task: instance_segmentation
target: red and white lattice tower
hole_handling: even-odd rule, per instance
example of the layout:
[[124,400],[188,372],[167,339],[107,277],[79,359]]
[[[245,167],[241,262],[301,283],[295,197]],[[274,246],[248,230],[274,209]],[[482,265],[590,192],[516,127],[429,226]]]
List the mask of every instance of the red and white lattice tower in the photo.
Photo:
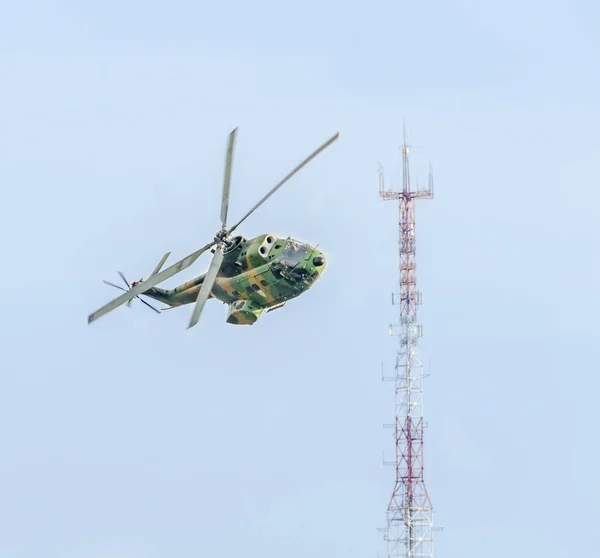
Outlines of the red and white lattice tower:
[[400,324],[390,325],[390,334],[399,337],[399,346],[397,351],[394,376],[383,379],[395,382],[395,425],[385,425],[394,429],[396,461],[384,464],[395,467],[396,475],[394,489],[387,509],[387,525],[384,530],[388,546],[388,558],[430,558],[434,557],[433,522],[433,510],[424,479],[423,438],[424,429],[423,406],[423,368],[418,353],[418,340],[423,334],[422,326],[417,323],[417,310],[422,301],[421,293],[417,289],[415,229],[415,200],[433,198],[433,180],[430,166],[428,190],[411,190],[408,151],[405,137],[402,149],[402,164],[403,184],[402,191],[385,190],[382,168],[380,168],[379,181],[380,196],[385,200],[397,200],[399,204],[399,236],[400,292],[392,294],[392,303],[400,306]]

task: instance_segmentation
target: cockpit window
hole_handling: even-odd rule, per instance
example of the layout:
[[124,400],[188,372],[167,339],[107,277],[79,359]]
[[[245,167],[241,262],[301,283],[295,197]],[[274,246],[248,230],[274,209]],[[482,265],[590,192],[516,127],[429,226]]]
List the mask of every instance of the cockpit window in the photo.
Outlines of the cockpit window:
[[276,261],[284,266],[290,268],[295,266],[303,259],[307,252],[306,246],[291,240],[288,240],[282,252],[277,256]]

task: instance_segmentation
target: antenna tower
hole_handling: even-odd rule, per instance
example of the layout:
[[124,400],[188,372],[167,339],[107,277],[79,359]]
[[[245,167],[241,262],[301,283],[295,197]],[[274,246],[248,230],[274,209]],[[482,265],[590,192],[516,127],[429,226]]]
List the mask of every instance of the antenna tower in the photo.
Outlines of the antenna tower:
[[394,429],[395,449],[395,461],[383,464],[395,467],[396,474],[394,487],[387,511],[387,526],[383,529],[388,546],[388,558],[434,558],[434,539],[433,508],[424,482],[423,435],[425,425],[423,415],[423,381],[425,376],[418,352],[418,340],[423,334],[422,326],[417,323],[417,310],[422,301],[422,294],[417,290],[415,228],[415,199],[433,199],[433,180],[431,164],[429,168],[429,182],[427,190],[411,190],[408,148],[405,130],[402,151],[402,191],[385,190],[382,166],[379,170],[379,193],[383,200],[397,200],[399,204],[399,247],[400,293],[392,293],[392,304],[399,306],[399,324],[390,325],[389,333],[399,338],[394,377],[382,378],[395,384],[395,424],[384,426]]

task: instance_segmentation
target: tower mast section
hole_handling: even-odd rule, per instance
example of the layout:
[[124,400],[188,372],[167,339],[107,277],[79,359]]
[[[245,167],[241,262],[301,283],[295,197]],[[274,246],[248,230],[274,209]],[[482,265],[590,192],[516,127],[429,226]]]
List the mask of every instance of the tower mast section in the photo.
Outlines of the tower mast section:
[[387,511],[386,539],[388,543],[388,558],[434,558],[433,523],[433,508],[425,485],[423,451],[424,433],[423,400],[423,369],[418,352],[418,340],[423,334],[422,326],[417,323],[417,310],[423,299],[417,288],[415,226],[415,200],[433,198],[433,179],[430,165],[428,190],[412,190],[410,181],[409,150],[404,132],[404,142],[401,148],[402,158],[402,191],[385,190],[382,169],[379,176],[379,192],[382,200],[397,200],[399,205],[399,293],[392,293],[392,303],[399,306],[399,324],[390,326],[390,334],[398,337],[399,342],[396,357],[394,376],[387,379],[395,383],[395,422],[393,426],[395,443],[395,462],[385,464],[395,466],[395,483]]

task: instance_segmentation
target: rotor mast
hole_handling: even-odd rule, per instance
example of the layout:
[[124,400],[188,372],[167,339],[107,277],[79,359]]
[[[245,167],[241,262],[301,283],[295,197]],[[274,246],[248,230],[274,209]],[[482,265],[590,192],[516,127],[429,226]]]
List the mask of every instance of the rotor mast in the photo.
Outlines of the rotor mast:
[[423,332],[422,326],[417,323],[417,310],[422,301],[422,294],[417,290],[416,271],[415,215],[415,199],[433,199],[433,180],[430,166],[429,187],[425,190],[412,190],[410,182],[409,149],[404,130],[404,141],[401,147],[402,159],[402,191],[385,190],[381,166],[379,177],[379,192],[382,200],[397,200],[399,205],[399,293],[392,293],[392,303],[399,306],[399,324],[390,325],[390,335],[398,336],[399,344],[397,351],[394,375],[384,380],[393,381],[395,386],[395,421],[393,426],[395,443],[395,461],[387,464],[395,467],[395,483],[387,511],[387,524],[384,537],[388,544],[388,558],[434,558],[433,523],[433,510],[424,479],[423,442],[424,421],[423,416],[423,381],[425,377],[419,357],[417,343]]

